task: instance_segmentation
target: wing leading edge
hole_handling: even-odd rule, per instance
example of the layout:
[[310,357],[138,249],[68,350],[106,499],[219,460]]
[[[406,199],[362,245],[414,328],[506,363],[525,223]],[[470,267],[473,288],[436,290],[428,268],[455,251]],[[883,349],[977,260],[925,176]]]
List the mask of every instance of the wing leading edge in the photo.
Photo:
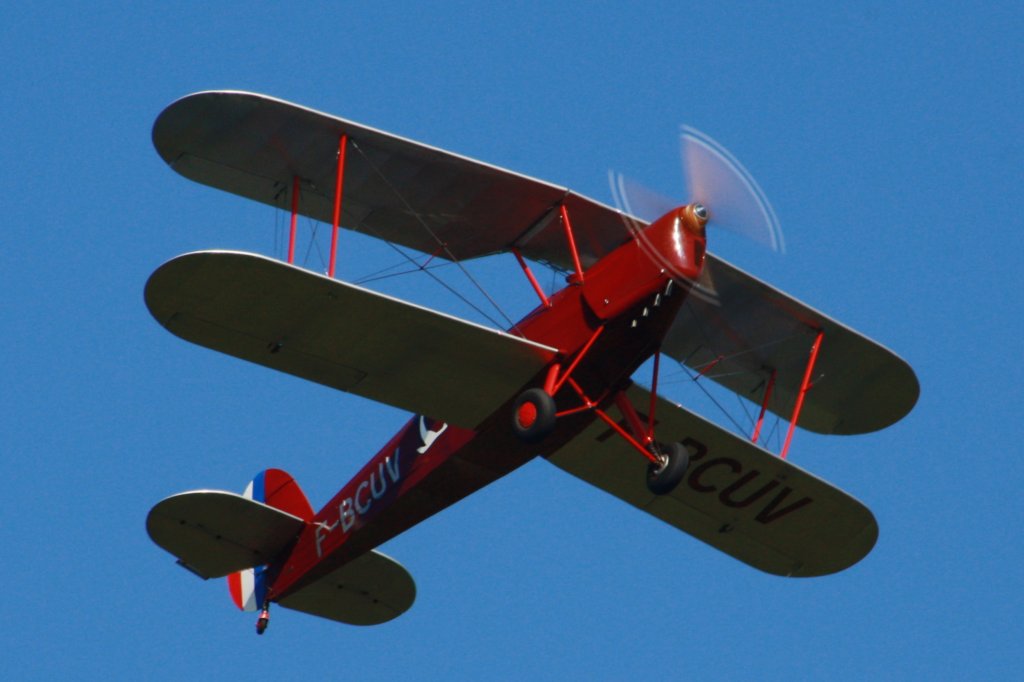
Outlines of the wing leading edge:
[[157,269],[146,284],[145,299],[151,313],[165,328],[183,339],[268,367],[413,412],[429,415],[466,428],[473,428],[537,374],[555,354],[557,350],[257,255],[237,252],[209,251],[181,255]]
[[[673,493],[659,497],[649,492],[645,484],[646,463],[602,422],[596,421],[575,439],[549,457],[549,462],[749,565],[772,574],[797,577],[817,576],[838,572],[856,563],[873,548],[879,530],[871,511],[848,494],[677,405],[659,399],[656,415],[659,441],[682,441],[692,453],[686,476]],[[648,405],[649,393],[636,385],[628,390],[633,404]]]

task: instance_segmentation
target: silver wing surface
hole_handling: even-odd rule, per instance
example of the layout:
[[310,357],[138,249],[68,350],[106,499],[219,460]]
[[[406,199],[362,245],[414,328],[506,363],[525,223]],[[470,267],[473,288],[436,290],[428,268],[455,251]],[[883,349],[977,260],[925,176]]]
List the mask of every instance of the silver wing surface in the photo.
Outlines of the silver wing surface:
[[528,383],[554,356],[557,350],[261,256],[240,252],[209,251],[182,255],[156,269],[144,290],[147,306],[159,323],[181,338],[252,362],[406,410],[434,417],[471,429]]
[[[519,247],[525,256],[571,270],[572,261],[559,225],[558,207],[565,202],[585,267],[627,240],[646,223],[564,188],[284,101],[253,93],[222,91],[189,95],[167,106],[153,126],[153,141],[160,155],[174,170],[193,180],[274,206],[288,208],[293,177],[302,179],[299,212],[328,223],[332,217],[339,135],[349,135],[341,225],[444,258],[467,259]],[[774,371],[775,379],[769,410],[788,419],[799,391],[810,347],[819,330],[825,334],[815,369],[813,389],[808,393],[799,425],[821,433],[852,434],[880,429],[902,418],[915,404],[919,391],[918,381],[907,363],[882,346],[709,253],[704,274],[666,340],[664,352],[697,370],[716,364],[706,376],[758,404]]]
[[[689,411],[662,399],[656,407],[658,439],[684,442],[692,456],[685,478],[672,493],[660,497],[649,492],[645,484],[646,461],[598,419],[576,438],[550,456],[548,460],[568,472],[755,568],[777,575],[803,577],[831,574],[855,564],[873,548],[879,530],[871,511],[848,494]],[[635,385],[628,390],[631,401],[637,405],[649,405],[650,393]]]
[[254,93],[223,91],[195,93],[174,102],[161,113],[153,127],[153,142],[160,156],[176,171],[193,180],[280,208],[289,208],[293,177],[302,178],[299,212],[326,223],[332,222],[338,146],[341,133],[350,136],[346,156],[341,224],[345,227],[431,254],[443,243],[448,250],[437,255],[463,260],[502,251],[517,240],[526,256],[572,268],[572,261],[556,219],[562,201],[572,217],[582,260],[592,263],[631,236],[620,212],[564,188],[284,101]]

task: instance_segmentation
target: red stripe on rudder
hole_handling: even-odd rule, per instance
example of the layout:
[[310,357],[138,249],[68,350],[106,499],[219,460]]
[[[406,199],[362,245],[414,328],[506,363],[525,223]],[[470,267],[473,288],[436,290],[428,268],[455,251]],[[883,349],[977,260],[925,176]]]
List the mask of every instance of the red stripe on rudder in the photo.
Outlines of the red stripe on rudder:
[[244,609],[242,597],[241,575],[240,571],[227,576],[227,580],[230,594],[236,606],[240,609]]
[[290,474],[282,470],[272,468],[264,471],[265,504],[294,515],[306,521],[311,521],[314,516],[313,510],[306,496]]

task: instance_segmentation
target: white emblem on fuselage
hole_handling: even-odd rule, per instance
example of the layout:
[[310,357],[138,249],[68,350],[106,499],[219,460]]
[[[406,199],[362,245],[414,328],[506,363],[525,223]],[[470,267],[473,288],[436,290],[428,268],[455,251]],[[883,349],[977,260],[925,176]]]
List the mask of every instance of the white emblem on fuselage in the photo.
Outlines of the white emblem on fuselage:
[[419,429],[423,445],[416,450],[420,454],[424,454],[430,448],[433,443],[448,427],[447,423],[442,423],[440,429],[436,431],[431,431],[427,429],[425,417],[420,416]]

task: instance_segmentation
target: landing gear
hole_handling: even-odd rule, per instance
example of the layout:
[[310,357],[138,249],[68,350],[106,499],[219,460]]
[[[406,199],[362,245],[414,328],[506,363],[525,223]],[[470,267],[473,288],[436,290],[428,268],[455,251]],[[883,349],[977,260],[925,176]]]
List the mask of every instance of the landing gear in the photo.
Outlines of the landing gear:
[[259,636],[265,633],[269,623],[269,604],[265,604],[259,615],[256,625],[256,631]]
[[515,402],[513,413],[513,428],[516,435],[526,443],[537,443],[552,432],[555,426],[556,407],[553,399],[547,392],[540,388],[532,388],[522,392]]
[[659,445],[655,452],[658,462],[651,462],[648,467],[647,476],[647,488],[656,495],[664,495],[670,493],[680,483],[686,472],[689,462],[689,450],[679,442],[674,442],[667,445]]

